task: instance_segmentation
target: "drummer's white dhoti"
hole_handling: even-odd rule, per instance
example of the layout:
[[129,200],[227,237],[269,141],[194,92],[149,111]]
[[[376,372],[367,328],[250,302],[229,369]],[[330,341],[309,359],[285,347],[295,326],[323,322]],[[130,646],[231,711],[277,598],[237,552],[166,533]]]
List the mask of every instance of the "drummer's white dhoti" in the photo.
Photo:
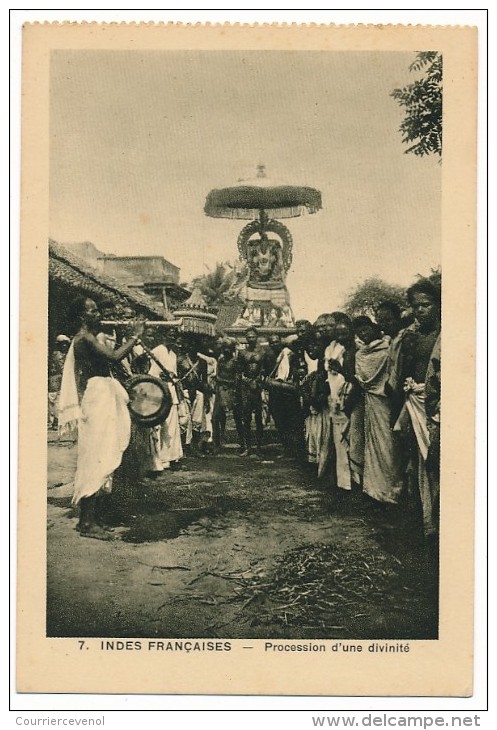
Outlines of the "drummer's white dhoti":
[[151,429],[150,442],[151,440],[151,458],[152,460],[151,471],[161,471],[168,468],[171,462],[179,461],[183,456],[183,450],[181,440],[181,433],[178,409],[178,403],[173,403],[169,414],[165,422]]
[[83,498],[89,497],[100,491],[111,492],[113,473],[121,463],[123,453],[129,445],[131,421],[127,405],[129,399],[126,391],[118,381],[110,377],[91,377],[88,382],[81,404],[78,422],[78,447],[77,466],[74,485],[73,504],[77,504]]

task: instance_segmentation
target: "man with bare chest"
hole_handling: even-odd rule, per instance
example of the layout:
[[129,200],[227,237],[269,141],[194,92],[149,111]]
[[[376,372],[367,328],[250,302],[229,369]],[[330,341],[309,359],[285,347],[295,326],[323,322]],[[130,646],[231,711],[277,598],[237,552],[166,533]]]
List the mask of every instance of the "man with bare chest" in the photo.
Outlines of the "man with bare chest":
[[262,380],[266,373],[266,353],[258,343],[257,331],[250,327],[245,334],[248,348],[239,352],[237,360],[238,365],[237,382],[237,387],[241,409],[243,432],[242,456],[246,456],[250,453],[251,441],[251,426],[252,414],[254,414],[256,431],[256,451],[260,456],[263,436],[262,401]]
[[239,400],[239,392],[237,388],[238,363],[235,353],[235,344],[229,341],[223,340],[220,346],[217,367],[216,390],[215,396],[213,418],[213,437],[216,450],[219,451],[225,440],[225,435],[227,416],[231,413],[234,420],[241,452],[245,451],[244,434],[241,416],[241,408]]

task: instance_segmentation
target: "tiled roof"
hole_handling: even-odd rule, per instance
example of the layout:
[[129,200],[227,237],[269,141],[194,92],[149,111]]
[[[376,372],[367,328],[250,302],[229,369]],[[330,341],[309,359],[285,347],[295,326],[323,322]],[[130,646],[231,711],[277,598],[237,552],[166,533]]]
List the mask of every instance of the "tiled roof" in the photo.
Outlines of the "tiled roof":
[[163,307],[151,299],[148,295],[130,288],[115,278],[102,274],[94,269],[82,259],[54,240],[49,239],[49,277],[55,281],[59,281],[81,292],[85,292],[99,299],[103,298],[123,300],[128,301],[134,306],[156,317],[162,317],[164,313]]

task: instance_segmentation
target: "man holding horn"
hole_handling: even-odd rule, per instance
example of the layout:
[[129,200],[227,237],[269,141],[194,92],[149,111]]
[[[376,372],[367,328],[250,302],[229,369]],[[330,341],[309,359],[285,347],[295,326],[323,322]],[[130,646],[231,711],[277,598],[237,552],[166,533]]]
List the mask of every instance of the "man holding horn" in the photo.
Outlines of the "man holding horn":
[[101,317],[96,303],[91,299],[79,296],[72,304],[72,318],[77,331],[66,358],[62,379],[60,399],[59,429],[63,434],[73,427],[78,429],[78,452],[72,504],[80,506],[80,517],[78,527],[81,536],[104,540],[112,539],[112,535],[102,526],[99,511],[101,495],[111,492],[114,472],[119,466],[130,439],[130,415],[127,407],[128,394],[121,384],[111,375],[111,365],[120,362],[135,346],[143,331],[143,321],[137,320],[131,325],[131,335],[125,344],[113,351],[97,340]]

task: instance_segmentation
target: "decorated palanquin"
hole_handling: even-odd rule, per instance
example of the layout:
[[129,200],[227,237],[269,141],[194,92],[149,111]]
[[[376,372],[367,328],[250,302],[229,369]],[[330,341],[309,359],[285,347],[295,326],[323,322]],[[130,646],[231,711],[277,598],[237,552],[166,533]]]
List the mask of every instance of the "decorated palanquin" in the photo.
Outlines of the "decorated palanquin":
[[[246,263],[246,282],[240,287],[239,296],[245,301],[246,306],[242,314],[235,323],[234,327],[251,326],[270,328],[290,328],[294,326],[294,320],[290,304],[289,294],[286,285],[286,276],[292,262],[292,237],[286,226],[274,220],[269,220],[264,227],[264,231],[260,232],[260,221],[251,221],[241,232],[238,239],[238,248],[241,260]],[[276,234],[278,238],[269,237],[267,232]]]
[[304,186],[281,185],[271,181],[266,176],[264,165],[259,165],[256,178],[241,181],[232,187],[213,190],[208,194],[204,208],[207,216],[251,220],[242,230],[238,238],[238,247],[240,258],[244,263],[243,272],[236,286],[237,299],[243,302],[240,313],[234,324],[226,329],[227,333],[234,334],[250,326],[258,327],[261,333],[284,332],[288,334],[293,330],[295,324],[286,283],[286,277],[292,261],[292,237],[288,228],[276,219],[297,217],[304,214],[312,214],[321,209],[321,194],[317,190]]

